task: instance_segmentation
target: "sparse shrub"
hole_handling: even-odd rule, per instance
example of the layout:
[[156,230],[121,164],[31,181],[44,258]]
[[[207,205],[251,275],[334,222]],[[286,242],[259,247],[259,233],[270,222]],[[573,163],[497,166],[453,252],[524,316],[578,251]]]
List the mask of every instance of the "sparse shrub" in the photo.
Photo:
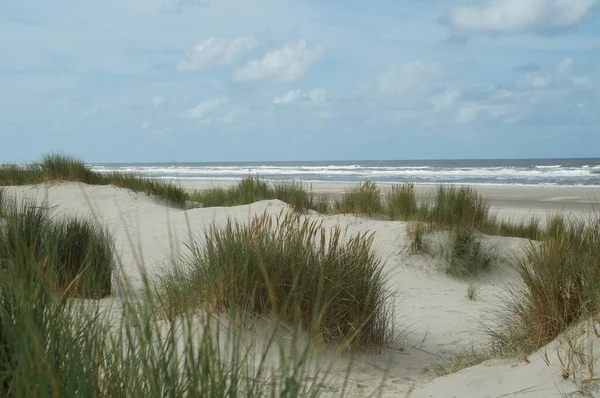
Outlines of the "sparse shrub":
[[426,237],[427,229],[424,223],[420,222],[412,222],[407,225],[407,230],[406,234],[409,243],[408,250],[410,254],[427,253],[429,249],[429,244]]
[[494,248],[488,248],[483,242],[482,238],[477,232],[470,228],[464,227],[457,227],[451,233],[448,252],[447,255],[448,263],[446,271],[449,275],[457,277],[471,277],[488,270],[492,267],[495,257]]
[[[360,234],[344,240],[340,229],[336,227],[327,233],[320,223],[292,214],[275,218],[265,215],[253,218],[250,226],[230,222],[224,227],[213,226],[205,235],[205,246],[201,247],[194,243],[190,245],[193,254],[188,260],[186,269],[191,269],[186,280],[179,284],[188,303],[200,304],[214,311],[239,311],[257,314],[272,314],[289,324],[297,325],[325,340],[339,341],[350,344],[381,346],[390,342],[392,328],[391,311],[380,261],[371,250],[372,235]],[[173,309],[166,308],[163,313],[173,313]],[[173,283],[167,290],[173,292]]]
[[531,243],[522,256],[517,258],[515,268],[520,278],[519,283],[510,289],[499,318],[500,320],[492,335],[497,345],[504,352],[517,352],[528,353],[550,342],[583,316],[596,314],[600,308],[600,225],[596,222],[573,221],[566,226],[560,221],[551,222],[548,236],[539,244]]
[[388,215],[394,220],[409,220],[414,218],[419,209],[418,208],[414,190],[414,184],[393,185],[391,189],[391,192],[387,198],[387,203],[386,201]]
[[371,215],[381,213],[383,208],[381,200],[381,195],[379,187],[374,182],[366,181],[361,184],[357,187],[343,193],[341,199],[335,201],[334,211],[338,213],[354,213]]

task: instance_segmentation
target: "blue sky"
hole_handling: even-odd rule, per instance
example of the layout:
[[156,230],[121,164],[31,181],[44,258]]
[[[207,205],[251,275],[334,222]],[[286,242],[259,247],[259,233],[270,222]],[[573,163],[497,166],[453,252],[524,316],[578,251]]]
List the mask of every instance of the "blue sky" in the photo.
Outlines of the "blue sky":
[[0,3],[0,161],[29,161],[51,151],[61,151],[94,162],[380,159],[566,157],[599,157],[600,149],[600,0],[360,0],[108,0],[100,1],[78,0],[7,0]]

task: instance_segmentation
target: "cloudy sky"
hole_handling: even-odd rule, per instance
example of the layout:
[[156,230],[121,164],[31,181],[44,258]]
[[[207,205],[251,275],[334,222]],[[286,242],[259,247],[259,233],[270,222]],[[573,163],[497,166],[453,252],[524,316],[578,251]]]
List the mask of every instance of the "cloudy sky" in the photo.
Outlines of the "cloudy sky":
[[28,161],[50,151],[62,151],[93,162],[295,160],[558,157],[600,157],[600,0],[182,0],[8,0],[0,2],[0,161]]

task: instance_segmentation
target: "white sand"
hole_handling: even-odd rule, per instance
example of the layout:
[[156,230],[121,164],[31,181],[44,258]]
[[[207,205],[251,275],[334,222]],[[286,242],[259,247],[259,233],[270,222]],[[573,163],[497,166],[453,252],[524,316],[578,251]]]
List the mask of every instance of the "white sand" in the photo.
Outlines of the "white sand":
[[[504,285],[515,279],[505,261],[493,273],[478,281],[480,288],[479,297],[476,301],[466,299],[468,283],[449,278],[438,268],[443,260],[429,256],[402,254],[405,242],[406,222],[377,221],[355,216],[313,216],[323,219],[325,226],[339,225],[351,234],[368,230],[376,233],[374,247],[385,263],[385,270],[390,275],[389,286],[395,293],[395,312],[398,330],[404,337],[384,352],[364,354],[355,360],[348,387],[347,396],[366,396],[381,386],[381,395],[385,397],[406,396],[411,389],[410,397],[490,397],[511,396],[536,397],[559,396],[563,393],[576,391],[578,387],[571,379],[564,381],[553,344],[548,350],[550,365],[538,354],[531,355],[528,362],[513,360],[493,360],[442,378],[435,378],[433,366],[444,352],[456,352],[485,343],[487,338],[483,326],[493,320],[492,309],[497,308]],[[282,201],[265,201],[246,206],[198,209],[185,211],[168,208],[141,194],[106,186],[89,186],[69,183],[50,186],[22,187],[9,187],[9,193],[36,198],[40,201],[46,199],[56,214],[92,214],[111,231],[116,240],[122,260],[122,270],[136,288],[140,288],[139,265],[144,264],[151,276],[167,265],[168,256],[185,249],[180,243],[189,237],[188,224],[196,234],[212,222],[224,222],[228,217],[239,220],[249,220],[253,215],[265,212],[273,216],[289,209]],[[333,396],[340,393],[348,358],[342,357],[334,367],[328,390]],[[489,241],[498,245],[505,256],[518,251],[527,241],[521,239],[490,237]],[[507,217],[519,215],[520,207],[499,207]],[[570,193],[555,198],[585,197],[588,192]],[[532,207],[543,214],[547,209],[530,200]]]

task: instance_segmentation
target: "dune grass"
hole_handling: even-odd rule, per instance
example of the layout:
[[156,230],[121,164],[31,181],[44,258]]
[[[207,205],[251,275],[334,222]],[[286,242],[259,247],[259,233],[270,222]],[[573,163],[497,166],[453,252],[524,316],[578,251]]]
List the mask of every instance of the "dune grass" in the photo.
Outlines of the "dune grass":
[[491,359],[495,357],[495,353],[488,348],[480,348],[476,349],[473,345],[456,353],[447,352],[443,354],[438,362],[434,365],[433,369],[437,377],[439,377],[455,373],[466,368],[474,366]]
[[112,185],[133,190],[135,192],[143,192],[162,201],[171,206],[183,208],[188,198],[186,191],[179,186],[170,182],[141,177],[130,173],[113,172],[106,174],[95,172],[85,165],[83,161],[72,157],[60,154],[50,154],[43,157],[41,161],[23,166],[11,165],[0,165],[0,186],[9,186],[28,185],[59,181],[79,182],[92,185]]
[[419,210],[416,199],[414,189],[414,184],[404,184],[402,185],[392,185],[390,194],[387,196],[385,204],[387,215],[394,220],[410,220],[414,218]]
[[408,244],[407,247],[408,253],[411,254],[427,253],[429,250],[429,244],[428,240],[426,236],[428,232],[425,224],[421,222],[412,222],[408,224],[406,232],[406,236]]
[[108,232],[89,220],[73,217],[51,218],[44,206],[27,199],[20,202],[4,199],[2,204],[3,222],[0,226],[0,269],[7,269],[11,263],[24,263],[41,264],[43,271],[51,282],[54,290],[68,296],[75,297],[100,298],[110,294],[112,269],[115,263],[113,241]]
[[317,195],[310,193],[310,188],[299,182],[290,182],[286,181],[269,183],[259,176],[249,176],[244,178],[237,184],[229,188],[217,187],[204,190],[197,190],[190,194],[190,200],[200,203],[205,207],[227,207],[250,204],[262,200],[269,200],[278,199],[288,204],[291,208],[300,213],[304,213],[308,210],[314,210],[320,213],[327,213],[329,210],[329,197],[326,195]]
[[[28,273],[6,269],[1,271],[0,286],[0,396],[9,398],[28,397],[92,397],[109,396],[154,397],[206,396],[215,397],[319,397],[322,393],[328,369],[310,369],[310,347],[298,345],[298,339],[286,339],[285,350],[278,350],[281,343],[274,332],[267,332],[264,338],[266,345],[248,347],[241,328],[232,328],[221,334],[219,325],[210,317],[201,318],[185,316],[170,322],[156,322],[139,309],[135,301],[125,294],[119,306],[108,312],[97,303],[58,299],[53,292],[52,283],[39,270],[41,266],[28,260],[10,265]],[[272,352],[277,361],[269,361],[267,354]],[[152,302],[150,295],[142,301]]]
[[186,273],[168,277],[162,281],[169,281],[163,289],[163,313],[173,315],[172,295],[185,296],[188,303],[215,312],[227,312],[232,309],[257,315],[274,316],[291,326],[296,326],[324,341],[333,341],[351,346],[382,346],[391,342],[393,328],[391,308],[380,261],[372,251],[372,235],[361,234],[345,239],[338,226],[327,232],[321,224],[297,214],[280,215],[277,219],[266,215],[253,217],[250,225],[229,222],[223,227],[213,226],[204,236],[204,247],[191,242],[192,256],[186,260]]
[[[29,200],[17,204],[3,199],[4,220],[0,232],[0,397],[93,397],[104,396],[159,397],[200,396],[223,397],[318,397],[325,392],[330,363],[316,364],[312,358],[312,345],[303,340],[297,328],[290,330],[282,321],[258,334],[258,340],[248,340],[247,329],[235,327],[225,329],[211,315],[181,312],[174,318],[157,320],[155,316],[161,308],[152,306],[160,301],[146,278],[143,292],[131,292],[122,279],[119,298],[109,308],[97,301],[72,300],[67,297],[101,297],[105,292],[103,260],[112,261],[112,245],[102,231],[89,222],[74,218],[51,219],[43,207]],[[375,343],[388,338],[389,328],[382,283],[378,260],[370,250],[371,241],[368,236],[357,236],[342,245],[339,229],[323,244],[320,226],[304,222],[299,216],[281,219],[282,224],[270,224],[265,217],[255,219],[250,235],[231,235],[244,227],[229,224],[230,231],[213,229],[209,243],[199,261],[207,261],[207,285],[195,285],[193,290],[183,292],[221,300],[218,305],[227,306],[231,324],[250,324],[249,310],[259,308],[259,302],[235,302],[235,298],[251,299],[278,289],[282,316],[307,317],[302,323],[323,338],[343,336],[351,340]],[[232,288],[232,300],[215,295],[221,283]],[[251,289],[240,291],[243,281],[237,276],[249,275],[254,271]],[[218,269],[218,266],[239,259],[249,260],[239,268]],[[276,273],[279,268],[288,273],[292,287],[286,286]],[[268,266],[271,284],[261,283],[258,279]],[[301,262],[280,267],[285,258]],[[264,309],[268,311],[273,295],[269,295]],[[353,277],[363,285],[347,285]],[[88,270],[93,278],[80,277]],[[257,258],[273,261],[256,263]],[[346,394],[344,384],[339,396]],[[326,276],[335,279],[329,285]],[[313,308],[314,314],[302,312]],[[242,274],[231,274],[238,269]]]
[[446,269],[446,273],[452,276],[462,278],[473,277],[483,272],[489,271],[493,265],[495,260],[495,248],[487,247],[484,243],[480,234],[471,228],[467,227],[456,227],[450,234],[450,239],[446,255],[448,263]]
[[600,309],[600,219],[591,217],[587,220],[568,220],[559,215],[550,220],[547,234],[540,244],[531,244],[515,262],[515,268],[520,278],[519,283],[511,288],[506,298],[501,314],[499,327],[491,335],[504,352],[513,352],[528,353],[550,342],[572,325],[586,316],[594,316]]
[[383,207],[381,199],[381,192],[377,184],[369,181],[366,181],[358,186],[344,192],[340,198],[334,202],[333,211],[335,213],[348,213],[372,215],[383,213]]

